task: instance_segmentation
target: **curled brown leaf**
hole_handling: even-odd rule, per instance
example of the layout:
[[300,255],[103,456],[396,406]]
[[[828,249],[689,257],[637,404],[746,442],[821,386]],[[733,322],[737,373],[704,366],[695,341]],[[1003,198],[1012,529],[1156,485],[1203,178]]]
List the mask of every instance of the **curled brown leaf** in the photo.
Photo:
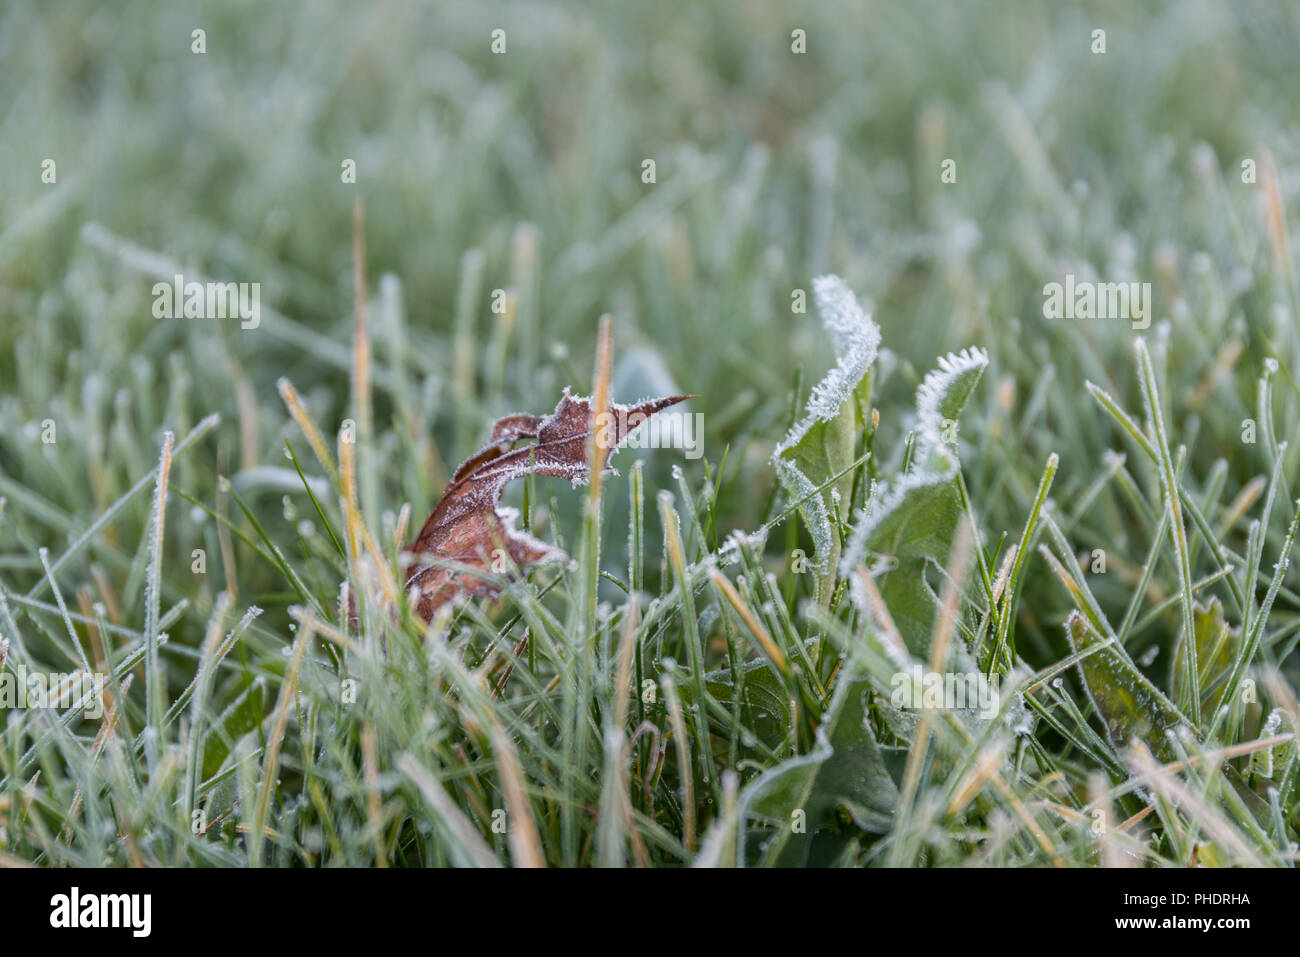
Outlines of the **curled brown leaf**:
[[566,559],[562,551],[515,527],[516,510],[500,505],[503,488],[512,480],[532,474],[565,478],[575,485],[589,481],[588,435],[597,434],[603,470],[609,472],[608,457],[648,417],[692,396],[674,396],[646,400],[631,406],[612,404],[607,415],[593,422],[590,398],[572,395],[567,388],[553,412],[547,416],[510,415],[496,421],[488,444],[461,464],[410,549],[417,559],[406,571],[405,584],[408,594],[414,591],[415,610],[427,622],[438,609],[461,594],[496,596],[500,590],[491,580],[426,559],[433,558],[500,573],[509,567],[504,558],[519,567]]

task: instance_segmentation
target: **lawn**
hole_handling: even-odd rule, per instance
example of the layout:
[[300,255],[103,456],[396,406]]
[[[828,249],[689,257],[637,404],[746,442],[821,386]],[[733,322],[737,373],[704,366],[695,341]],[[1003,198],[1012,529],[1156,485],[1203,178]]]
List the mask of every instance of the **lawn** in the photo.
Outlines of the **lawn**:
[[[0,10],[0,714],[0,862],[61,866],[1295,866],[1300,835],[1300,573],[1292,569],[1300,492],[1300,296],[1292,234],[1300,227],[1299,6],[1286,3],[859,3],[207,3],[8,0]],[[687,395],[630,436],[597,437],[596,418],[613,404]],[[591,399],[559,442],[546,441],[567,418],[549,416],[568,391]],[[473,499],[471,547],[442,520]]]

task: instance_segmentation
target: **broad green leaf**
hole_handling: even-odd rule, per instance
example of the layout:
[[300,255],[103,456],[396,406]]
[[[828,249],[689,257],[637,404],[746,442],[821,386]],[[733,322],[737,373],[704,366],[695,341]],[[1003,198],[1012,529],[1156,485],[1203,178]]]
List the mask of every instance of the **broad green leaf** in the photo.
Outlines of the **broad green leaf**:
[[[870,383],[869,371],[879,348],[880,330],[859,305],[851,290],[839,277],[825,276],[814,279],[814,296],[825,327],[831,332],[839,360],[811,393],[805,415],[774,450],[772,458],[779,479],[790,501],[799,503],[799,511],[812,535],[818,569],[818,596],[827,601],[840,554],[839,524],[847,518],[853,478],[851,470],[856,439],[861,426],[858,398],[864,398]],[[838,475],[838,480],[822,489]]]
[[[1217,597],[1211,597],[1207,605],[1194,603],[1193,616],[1203,713],[1213,714],[1222,703],[1226,690],[1226,680],[1241,649],[1242,639],[1240,629],[1230,627],[1224,619],[1222,605]],[[1186,677],[1186,664],[1182,646],[1184,641],[1181,635],[1174,650],[1169,688],[1174,695],[1180,694]]]
[[917,393],[918,418],[913,458],[909,471],[883,483],[852,534],[840,570],[854,585],[854,597],[861,608],[867,605],[852,572],[859,563],[870,565],[878,559],[892,559],[893,567],[876,577],[876,582],[909,652],[926,660],[939,600],[926,575],[930,566],[944,567],[964,511],[957,476],[958,465],[955,451],[956,419],[987,366],[988,355],[977,349],[941,358],[939,368],[927,375]]
[[866,706],[872,692],[869,681],[847,673],[841,677],[816,737],[816,747],[811,753],[789,759],[763,773],[746,787],[739,801],[739,818],[742,836],[753,818],[768,823],[772,837],[759,849],[762,865],[804,865],[855,840],[857,830],[883,834],[889,829],[898,794],[868,721]]
[[[1190,723],[1174,704],[1145,677],[1112,639],[1109,644],[1081,659],[1078,666],[1088,695],[1106,727],[1107,734],[1116,747],[1124,747],[1134,738],[1144,741],[1161,761],[1172,761],[1178,757],[1167,737],[1181,727],[1190,728]],[[1072,652],[1077,653],[1106,642],[1078,610],[1070,613],[1066,629]]]
[[238,740],[259,726],[265,715],[265,681],[259,678],[246,688],[215,722],[206,740],[202,765],[202,780],[207,780],[218,772]]
[[[746,727],[752,730],[760,741],[773,750],[789,746],[792,717],[788,690],[764,660],[752,660],[743,665],[742,719]],[[712,697],[730,711],[736,696],[732,672],[725,668],[705,674],[706,689]],[[694,688],[690,682],[682,681],[678,690],[684,701],[694,705]]]

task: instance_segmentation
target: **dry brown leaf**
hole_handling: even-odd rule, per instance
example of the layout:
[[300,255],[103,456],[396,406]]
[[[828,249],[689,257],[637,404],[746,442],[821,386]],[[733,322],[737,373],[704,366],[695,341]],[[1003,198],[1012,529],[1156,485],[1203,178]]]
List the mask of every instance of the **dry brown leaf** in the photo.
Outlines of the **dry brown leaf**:
[[[531,474],[566,478],[576,485],[589,481],[587,437],[596,432],[605,472],[613,472],[608,465],[609,454],[653,414],[693,396],[674,396],[647,400],[631,406],[611,404],[608,415],[593,424],[589,398],[571,395],[567,387],[554,412],[545,416],[513,415],[500,418],[494,425],[490,443],[461,464],[409,550],[419,556],[432,556],[479,568],[505,571],[505,554],[517,566],[567,559],[564,553],[514,526],[517,510],[500,505],[502,491],[510,481]],[[414,599],[417,615],[429,622],[437,609],[461,594],[496,596],[501,590],[489,580],[439,565],[415,564],[406,571],[406,591],[418,590]],[[516,448],[516,442],[534,440]]]

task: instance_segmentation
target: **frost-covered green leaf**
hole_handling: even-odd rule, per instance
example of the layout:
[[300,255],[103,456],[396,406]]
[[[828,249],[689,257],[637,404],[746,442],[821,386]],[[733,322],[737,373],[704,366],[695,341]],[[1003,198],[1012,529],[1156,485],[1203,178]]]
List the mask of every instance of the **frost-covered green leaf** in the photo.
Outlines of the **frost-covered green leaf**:
[[878,574],[877,583],[895,623],[909,650],[921,658],[927,657],[938,599],[926,576],[932,568],[943,568],[964,510],[957,478],[956,420],[987,365],[988,355],[977,348],[941,358],[937,369],[928,374],[917,391],[917,418],[912,461],[907,472],[883,482],[855,526],[841,564],[840,574],[851,581],[859,608],[867,605],[853,571],[860,562],[870,567],[884,559],[890,568]]
[[1146,743],[1157,757],[1165,761],[1175,760],[1177,754],[1168,737],[1182,728],[1190,729],[1190,722],[1163,693],[1142,674],[1114,640],[1103,639],[1080,612],[1074,610],[1067,620],[1066,631],[1072,652],[1077,653],[1104,644],[1105,646],[1083,658],[1078,665],[1088,695],[1104,724],[1111,743],[1120,749],[1136,738]]
[[[1193,616],[1197,648],[1196,658],[1200,674],[1199,686],[1201,690],[1203,713],[1213,714],[1222,702],[1227,690],[1225,682],[1241,649],[1242,637],[1240,628],[1234,628],[1224,620],[1222,603],[1212,595],[1207,604],[1194,603]],[[1182,645],[1184,638],[1180,635],[1172,660],[1169,689],[1177,695],[1185,679],[1186,658]]]
[[[1262,778],[1277,779],[1286,771],[1289,763],[1295,760],[1297,751],[1296,743],[1294,739],[1286,741],[1258,750],[1252,754],[1248,766],[1251,773]],[[1285,734],[1287,730],[1285,714],[1281,708],[1274,708],[1262,724],[1259,735],[1262,740]]]
[[[872,689],[869,682],[850,674],[843,675],[816,735],[816,747],[810,753],[789,759],[763,773],[741,793],[738,816],[743,829],[752,821],[762,822],[771,830],[760,843],[754,863],[796,866],[809,863],[819,841],[838,849],[853,836],[853,828],[875,834],[887,832],[897,799],[897,788],[888,771],[866,713]],[[828,853],[825,846],[816,850],[818,861]]]
[[870,384],[869,372],[880,346],[880,330],[841,278],[824,275],[813,280],[814,297],[825,328],[830,332],[839,361],[812,390],[805,413],[776,448],[771,456],[781,483],[792,503],[796,502],[813,538],[819,572],[819,594],[825,599],[838,562],[840,541],[837,525],[847,518],[853,481],[852,466],[856,439],[862,425],[862,400]]

